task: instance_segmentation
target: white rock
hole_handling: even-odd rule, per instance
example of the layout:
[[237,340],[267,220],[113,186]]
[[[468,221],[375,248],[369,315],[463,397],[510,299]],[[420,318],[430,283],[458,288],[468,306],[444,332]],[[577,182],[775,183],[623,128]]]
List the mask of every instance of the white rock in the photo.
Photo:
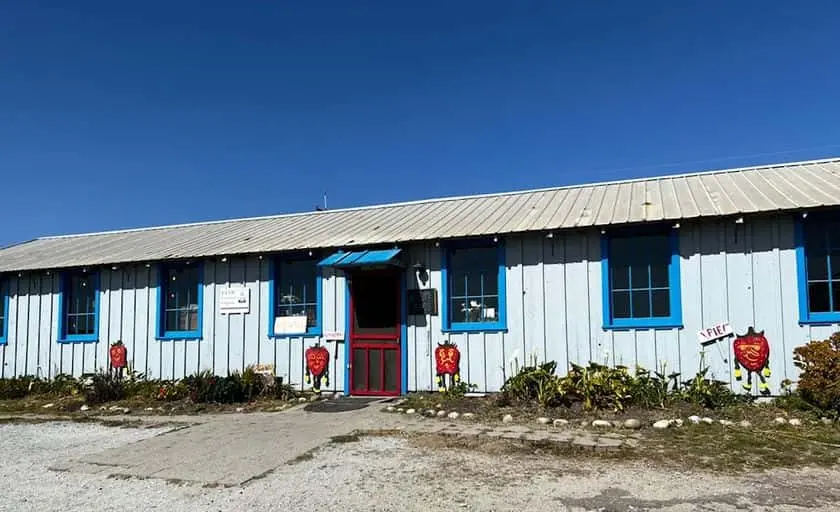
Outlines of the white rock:
[[538,424],[546,425],[550,423],[551,422],[550,418],[544,417],[538,417],[536,420]]
[[670,421],[673,426],[679,427],[683,426],[683,420],[681,419],[675,419]]
[[244,408],[240,407],[238,407],[234,410],[239,413],[240,413],[244,411]]
[[658,429],[666,429],[671,426],[671,421],[669,420],[660,420],[653,423],[653,428]]
[[447,412],[444,410],[440,410],[435,414],[439,417],[443,417],[447,415]]
[[443,405],[439,403],[435,405],[436,409],[442,409],[443,407]]
[[335,392],[332,397],[334,399],[339,399],[343,397],[343,394],[340,392]]
[[700,421],[705,424],[706,424],[710,425],[714,423],[714,421],[712,418],[708,417],[702,417]]
[[729,420],[722,419],[718,421],[720,422],[719,423],[724,426],[731,426],[735,423]]
[[148,411],[154,411],[154,408],[152,407],[147,407],[143,410]]
[[429,409],[425,411],[425,415],[429,417],[433,417],[436,416],[437,412],[437,411],[433,409]]
[[833,422],[830,418],[826,417],[822,417],[821,420],[822,423],[826,425],[832,425],[833,423]]
[[801,420],[800,420],[796,418],[792,418],[788,420],[788,424],[792,426],[801,426],[802,424]]
[[608,421],[604,420],[595,420],[590,424],[594,427],[601,428],[610,428],[612,427],[612,423]]
[[450,419],[458,419],[460,415],[458,412],[452,411],[454,412],[451,412],[446,416]]
[[462,416],[463,419],[473,419],[475,416],[475,414],[470,412],[466,413],[465,412]]
[[750,422],[747,420],[743,420],[739,422],[738,425],[743,428],[748,428],[752,426],[751,422]]
[[83,404],[80,408],[80,411],[87,411],[91,408],[86,404]]
[[701,421],[701,417],[700,417],[696,415],[693,415],[688,417],[688,421],[692,424],[699,424]]
[[502,422],[505,423],[509,423],[513,422],[513,417],[511,414],[507,414],[502,418]]
[[416,410],[412,408],[410,408],[405,411],[406,414],[415,414]]
[[120,407],[115,405],[113,405],[108,408],[111,411],[116,411],[120,409]]
[[55,404],[53,403],[49,403],[44,405],[41,407],[45,409],[53,408]]
[[404,413],[405,411],[405,409],[403,408],[397,408],[396,411],[398,413]]
[[625,428],[630,429],[637,429],[641,428],[641,422],[637,419],[631,418],[626,420],[625,420],[622,426]]
[[786,424],[787,422],[787,420],[785,418],[781,417],[776,417],[773,421],[777,424]]
[[569,421],[565,419],[555,419],[553,422],[553,426],[556,427],[563,427],[568,425]]
[[395,407],[391,406],[387,406],[385,410],[388,412],[394,412],[396,410]]
[[300,397],[299,399],[298,397],[298,402],[306,402],[308,401],[306,397]]

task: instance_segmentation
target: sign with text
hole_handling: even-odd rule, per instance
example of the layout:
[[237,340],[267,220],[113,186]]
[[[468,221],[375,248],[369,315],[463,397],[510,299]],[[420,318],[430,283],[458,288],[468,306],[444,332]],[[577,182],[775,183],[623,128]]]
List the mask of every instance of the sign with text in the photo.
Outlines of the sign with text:
[[325,341],[344,341],[345,338],[344,333],[336,331],[327,331],[324,335]]
[[705,344],[732,335],[733,331],[730,325],[724,322],[701,330],[698,333],[698,339],[701,344]]
[[218,304],[220,314],[248,314],[250,311],[250,291],[245,285],[234,285],[219,289]]
[[305,334],[307,330],[307,315],[296,315],[294,316],[284,316],[275,318],[274,327],[274,333],[278,335],[298,335]]

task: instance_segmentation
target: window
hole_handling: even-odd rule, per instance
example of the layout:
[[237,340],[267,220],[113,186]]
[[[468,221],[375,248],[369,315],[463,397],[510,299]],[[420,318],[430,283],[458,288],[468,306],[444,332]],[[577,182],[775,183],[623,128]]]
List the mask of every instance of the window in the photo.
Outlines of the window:
[[823,217],[824,218],[808,219],[797,223],[797,241],[796,245],[800,310],[800,322],[805,323],[832,323],[840,321],[840,219]]
[[62,273],[60,283],[59,342],[98,342],[99,291],[97,275],[81,271]]
[[645,231],[635,233],[629,232],[612,236],[606,235],[602,238],[602,256],[604,319],[604,328],[669,328],[682,326],[679,267],[678,237],[675,229],[669,233]]
[[465,332],[474,331],[500,331],[506,329],[504,248],[497,244],[483,245],[456,245],[445,250],[442,280],[443,286],[443,322],[444,330]]
[[203,296],[202,267],[197,264],[162,265],[160,272],[158,319],[158,339],[200,339],[202,335],[202,308]]
[[[269,336],[311,335],[316,336],[321,334],[321,275],[317,259],[285,259],[275,261],[271,298],[273,314],[269,317]],[[305,316],[305,324],[296,329],[294,323],[295,319],[289,317],[297,317],[302,323]],[[286,323],[285,329],[275,329],[279,318],[285,318],[280,323]]]
[[0,279],[0,345],[6,344],[8,339],[8,328],[9,306],[9,285],[7,280]]

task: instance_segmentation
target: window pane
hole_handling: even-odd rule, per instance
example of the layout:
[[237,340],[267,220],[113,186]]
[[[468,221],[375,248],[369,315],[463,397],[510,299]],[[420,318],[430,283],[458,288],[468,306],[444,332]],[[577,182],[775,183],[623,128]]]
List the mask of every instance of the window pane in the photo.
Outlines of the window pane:
[[498,302],[499,287],[498,282],[498,249],[494,247],[484,247],[451,250],[449,254],[450,319],[452,323],[477,322],[493,322],[499,319]]
[[836,251],[830,256],[831,270],[831,280],[840,280],[840,252]]
[[177,309],[172,311],[166,311],[166,319],[164,329],[166,331],[175,331],[179,330],[178,319],[179,315]]
[[307,316],[307,329],[317,327],[317,279],[319,270],[317,266],[317,260],[293,260],[278,262],[278,274],[276,282],[276,316]]
[[830,312],[829,291],[829,282],[822,282],[820,283],[809,283],[808,287],[809,295],[809,312]]
[[833,281],[831,284],[833,302],[832,306],[834,312],[840,312],[840,281]]
[[481,321],[490,322],[494,322],[499,320],[498,297],[495,296],[491,297],[484,297],[482,314]]
[[630,318],[630,292],[626,291],[618,291],[612,293],[612,300],[613,302],[612,307],[613,311],[612,312],[614,318]]
[[648,266],[646,264],[644,265],[637,264],[632,266],[630,270],[631,278],[631,288],[635,289],[642,288],[648,288],[649,284]]
[[670,317],[670,294],[669,290],[652,290],[653,317]]
[[611,269],[612,279],[612,289],[629,289],[629,268],[623,265],[613,265]]
[[651,316],[650,309],[650,292],[646,290],[642,291],[632,291],[632,318],[647,318]]
[[669,282],[668,263],[652,263],[650,268],[651,272],[651,286],[655,288],[665,288],[669,287]]
[[367,386],[367,353],[365,349],[353,349],[352,368],[352,388],[355,390],[364,390]]
[[385,360],[385,380],[384,391],[398,391],[399,387],[398,376],[400,368],[400,363],[397,356],[398,352],[395,350],[384,350]]
[[820,280],[826,280],[828,277],[828,265],[827,267],[828,259],[824,254],[809,254],[807,258],[807,278],[809,281]]
[[383,386],[382,350],[369,349],[368,352],[368,362],[369,366],[368,375],[368,389],[371,391],[381,391]]

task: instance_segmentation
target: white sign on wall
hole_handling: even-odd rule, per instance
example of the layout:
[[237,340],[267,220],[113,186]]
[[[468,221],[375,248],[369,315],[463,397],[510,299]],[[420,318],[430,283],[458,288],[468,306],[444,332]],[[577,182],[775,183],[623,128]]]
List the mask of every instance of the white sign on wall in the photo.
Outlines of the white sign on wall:
[[698,333],[698,339],[701,344],[707,343],[732,335],[733,331],[731,327],[728,323],[724,322],[701,330]]
[[307,315],[296,315],[294,316],[289,316],[275,317],[274,326],[274,333],[279,335],[286,334],[302,334],[306,332],[307,328]]
[[250,291],[245,285],[232,285],[229,287],[220,288],[218,298],[218,306],[220,314],[248,314],[250,311]]
[[328,331],[324,333],[324,337],[326,341],[344,341],[345,338],[344,333],[336,331]]

